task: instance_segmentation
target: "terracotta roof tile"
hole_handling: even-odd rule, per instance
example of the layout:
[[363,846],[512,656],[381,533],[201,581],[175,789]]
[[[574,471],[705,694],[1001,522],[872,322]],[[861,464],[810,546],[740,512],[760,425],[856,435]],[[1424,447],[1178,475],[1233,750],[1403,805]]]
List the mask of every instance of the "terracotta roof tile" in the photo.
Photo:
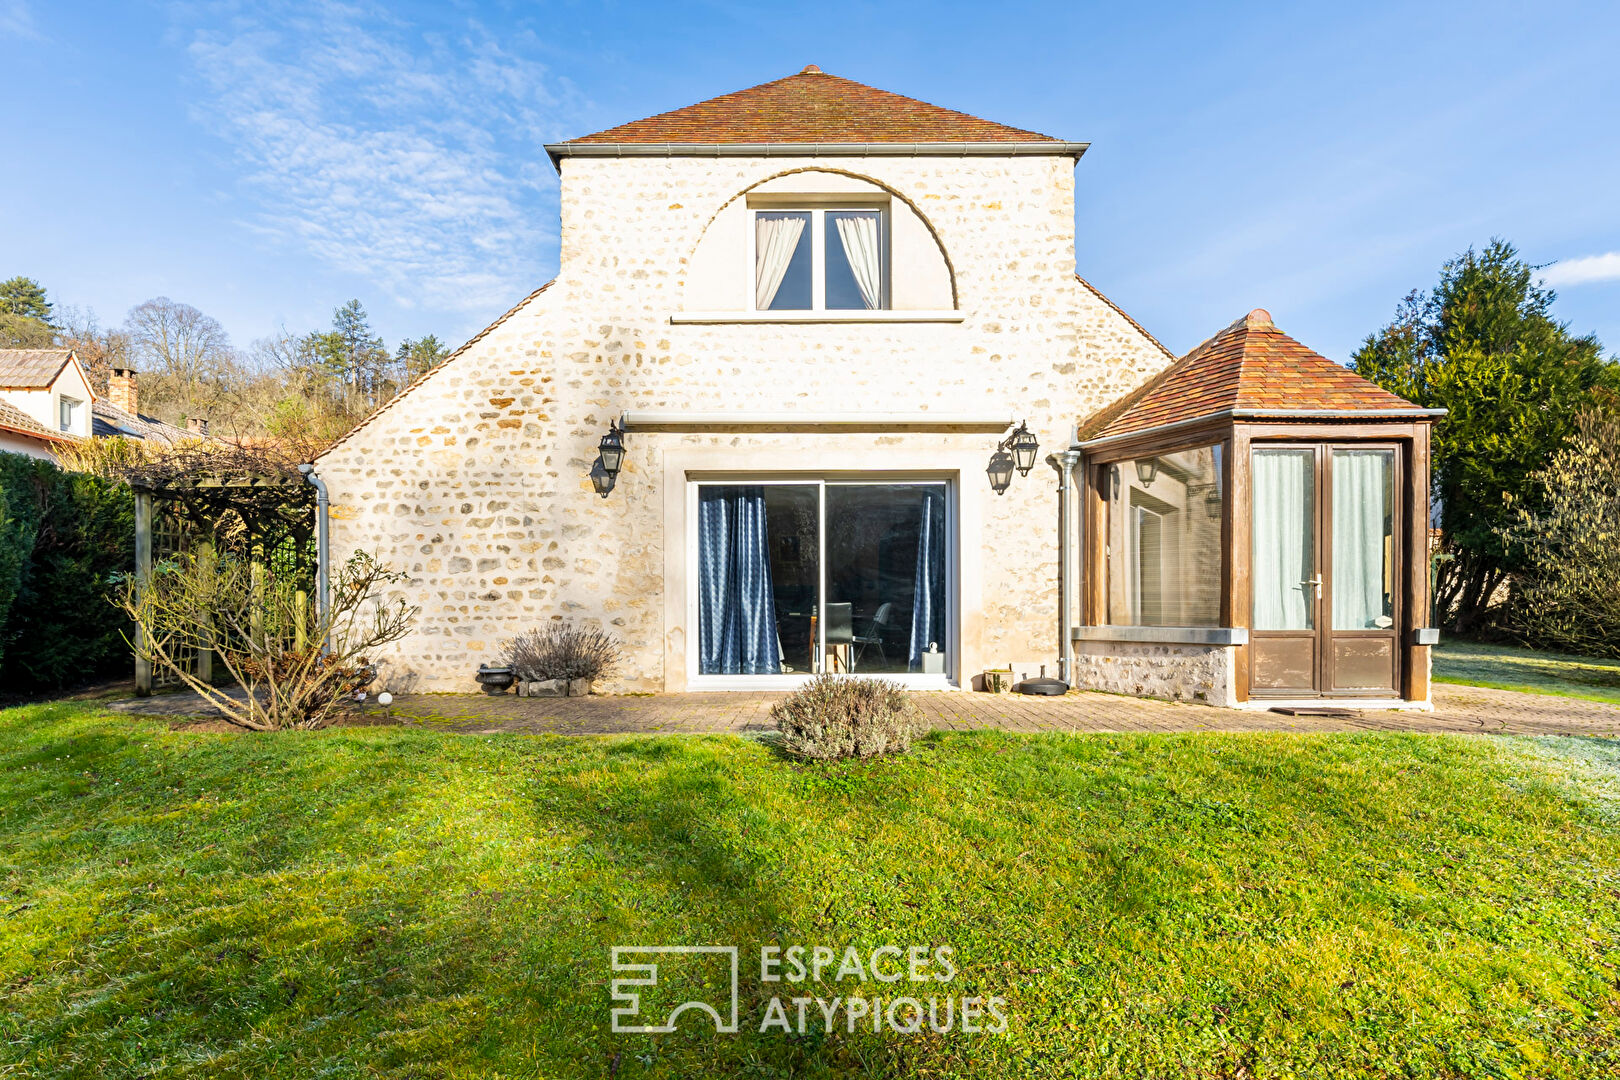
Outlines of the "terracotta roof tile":
[[0,389],[39,389],[48,387],[69,361],[73,350],[65,348],[48,348],[44,349],[0,349]]
[[797,74],[571,140],[573,144],[606,143],[679,144],[1031,142],[1060,142],[1051,137],[993,122],[821,72],[813,64]]
[[50,430],[8,401],[0,400],[0,428],[46,441],[61,442],[75,442],[73,437],[60,432]]
[[1136,390],[1087,418],[1079,430],[1082,441],[1106,438],[1234,411],[1255,410],[1352,413],[1402,411],[1421,414],[1419,407],[1313,351],[1278,329],[1264,309],[1256,309],[1218,333]]
[[114,437],[119,436],[159,442],[169,445],[184,441],[205,439],[209,437],[160,420],[154,417],[132,413],[99,399],[92,407],[92,435],[99,437]]

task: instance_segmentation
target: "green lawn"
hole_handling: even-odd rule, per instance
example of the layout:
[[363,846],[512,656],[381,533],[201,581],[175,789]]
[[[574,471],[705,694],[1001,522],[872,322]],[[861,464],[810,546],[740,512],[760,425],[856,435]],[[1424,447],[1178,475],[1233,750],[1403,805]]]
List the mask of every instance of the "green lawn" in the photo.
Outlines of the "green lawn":
[[[46,705],[0,714],[0,1076],[165,1077],[749,1076],[1592,1077],[1620,1070],[1620,747],[1601,741],[1386,735],[1019,736],[999,733],[933,735],[906,759],[825,767],[787,762],[767,745],[734,737],[572,738],[375,729],[251,736],[172,733],[156,722],[111,718],[86,705]],[[758,1031],[768,994],[748,956],[764,944],[953,947],[956,979],[923,992],[1005,997],[1006,1035]],[[743,948],[742,1033],[720,1036],[689,1012],[675,1035],[610,1032],[610,945],[732,943]],[[846,980],[799,993],[890,998],[908,991]]]
[[1449,640],[1434,650],[1432,681],[1575,697],[1620,704],[1620,661],[1575,656],[1508,646]]

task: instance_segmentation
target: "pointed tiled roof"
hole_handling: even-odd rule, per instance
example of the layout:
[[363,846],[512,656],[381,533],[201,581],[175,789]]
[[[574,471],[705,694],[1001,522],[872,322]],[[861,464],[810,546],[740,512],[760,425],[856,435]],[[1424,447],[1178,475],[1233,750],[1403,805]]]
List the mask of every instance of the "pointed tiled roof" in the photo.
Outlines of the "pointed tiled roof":
[[73,356],[72,350],[67,348],[44,348],[40,349],[0,349],[0,389],[40,389],[49,387]]
[[559,149],[597,144],[716,145],[739,144],[830,144],[1049,143],[1058,146],[1074,145],[1037,133],[1004,125],[893,93],[824,72],[812,64],[796,74],[558,144]]
[[1174,424],[1221,416],[1253,417],[1324,416],[1424,417],[1437,414],[1381,388],[1347,368],[1316,353],[1278,329],[1265,309],[1255,309],[1200,345],[1138,389],[1092,415],[1079,428],[1081,442],[1109,439]]

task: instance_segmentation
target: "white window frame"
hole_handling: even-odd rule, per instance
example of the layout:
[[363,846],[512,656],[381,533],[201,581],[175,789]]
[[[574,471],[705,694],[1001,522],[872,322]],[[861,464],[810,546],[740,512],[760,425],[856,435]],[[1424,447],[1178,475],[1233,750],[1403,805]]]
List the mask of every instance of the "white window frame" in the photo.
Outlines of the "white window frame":
[[[959,540],[958,485],[956,475],[890,474],[809,474],[803,475],[730,473],[689,475],[686,484],[686,661],[688,690],[794,690],[816,677],[814,672],[767,675],[716,675],[699,673],[699,570],[698,493],[701,486],[756,485],[781,485],[814,486],[818,488],[817,610],[825,610],[827,585],[826,546],[826,489],[830,486],[886,484],[928,484],[944,486],[945,496],[946,541],[945,556],[945,672],[941,674],[905,673],[848,673],[839,677],[857,679],[885,679],[911,690],[951,690],[959,685],[955,672],[961,662],[959,615],[961,608],[961,582]],[[825,620],[817,620],[818,656],[826,656]]]
[[58,422],[60,431],[73,434],[77,428],[83,401],[64,395],[58,398]]
[[[890,217],[887,204],[844,202],[821,204],[802,202],[785,203],[762,202],[749,205],[747,237],[747,279],[749,294],[749,310],[776,316],[789,316],[802,311],[852,315],[891,310],[891,266],[889,233]],[[882,278],[880,304],[876,309],[850,308],[828,309],[825,304],[826,244],[826,217],[827,212],[876,212],[879,217],[879,258]],[[755,285],[757,270],[757,214],[762,213],[806,213],[810,214],[812,302],[810,309],[775,309],[758,307]]]

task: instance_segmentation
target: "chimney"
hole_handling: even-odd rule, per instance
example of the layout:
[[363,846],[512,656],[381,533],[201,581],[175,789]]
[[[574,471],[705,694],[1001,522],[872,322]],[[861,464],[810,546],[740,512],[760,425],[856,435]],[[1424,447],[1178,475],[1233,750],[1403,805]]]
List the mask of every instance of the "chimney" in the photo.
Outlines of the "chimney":
[[109,397],[111,405],[132,415],[138,415],[138,403],[136,379],[136,372],[130,368],[112,368],[109,375]]
[[207,418],[195,417],[188,417],[186,420],[186,426],[187,430],[195,434],[206,437],[208,433],[209,422]]

